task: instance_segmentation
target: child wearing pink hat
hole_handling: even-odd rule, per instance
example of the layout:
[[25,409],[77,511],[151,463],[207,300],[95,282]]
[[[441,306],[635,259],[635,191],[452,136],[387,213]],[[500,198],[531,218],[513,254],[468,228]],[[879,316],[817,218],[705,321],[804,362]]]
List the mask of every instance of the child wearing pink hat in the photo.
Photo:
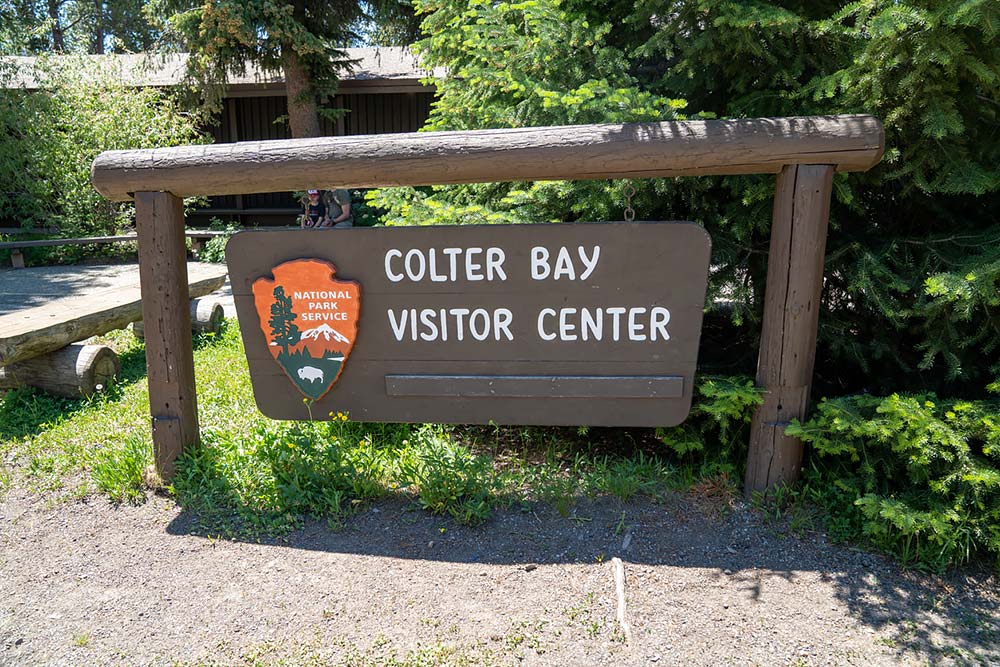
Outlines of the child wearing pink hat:
[[311,189],[307,191],[308,200],[303,201],[302,208],[302,213],[300,217],[300,225],[303,229],[308,228],[317,228],[325,226],[329,226],[330,222],[326,205],[321,199],[319,190]]

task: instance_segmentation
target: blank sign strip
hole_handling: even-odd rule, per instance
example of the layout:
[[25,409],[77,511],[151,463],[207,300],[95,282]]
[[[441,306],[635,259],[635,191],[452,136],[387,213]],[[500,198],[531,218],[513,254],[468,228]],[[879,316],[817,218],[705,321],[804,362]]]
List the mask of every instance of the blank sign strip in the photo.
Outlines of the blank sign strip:
[[610,399],[633,398],[679,398],[683,396],[684,380],[683,376],[571,376],[477,375],[385,375],[387,395],[399,397],[487,397],[550,398],[605,398]]

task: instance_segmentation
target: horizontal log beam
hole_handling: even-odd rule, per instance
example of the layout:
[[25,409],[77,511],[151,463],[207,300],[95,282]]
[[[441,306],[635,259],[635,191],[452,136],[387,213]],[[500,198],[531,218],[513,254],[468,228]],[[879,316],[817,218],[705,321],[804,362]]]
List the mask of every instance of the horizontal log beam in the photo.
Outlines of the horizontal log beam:
[[870,115],[638,123],[313,138],[104,152],[93,162],[91,180],[97,191],[111,200],[129,200],[136,191],[169,192],[179,197],[242,194],[335,186],[344,188],[534,180],[628,178],[766,173],[777,173],[787,164],[828,164],[840,171],[864,171],[878,163],[885,148],[882,123]]
[[[190,315],[193,333],[204,333],[217,334],[221,332],[225,319],[224,307],[219,299],[210,297],[192,299],[190,303]],[[132,322],[132,332],[140,340],[145,340],[145,327],[142,320]]]

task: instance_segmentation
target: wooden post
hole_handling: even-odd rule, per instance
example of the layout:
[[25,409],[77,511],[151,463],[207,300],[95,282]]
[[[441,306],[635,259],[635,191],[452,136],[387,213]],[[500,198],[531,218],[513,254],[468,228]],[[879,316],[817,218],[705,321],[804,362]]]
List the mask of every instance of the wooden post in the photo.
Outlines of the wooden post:
[[762,332],[756,381],[765,390],[764,401],[753,417],[745,484],[746,494],[767,489],[776,484],[793,482],[799,477],[802,455],[802,441],[784,434],[784,429],[792,419],[804,419],[808,403],[815,358],[826,241],[834,165],[787,165],[778,174],[774,203]]
[[174,472],[174,461],[185,447],[198,444],[199,440],[190,314],[182,200],[170,193],[154,192],[136,192],[135,197],[139,253],[140,283],[142,295],[142,318],[145,324],[145,337],[154,456],[157,472],[163,480],[169,480]]

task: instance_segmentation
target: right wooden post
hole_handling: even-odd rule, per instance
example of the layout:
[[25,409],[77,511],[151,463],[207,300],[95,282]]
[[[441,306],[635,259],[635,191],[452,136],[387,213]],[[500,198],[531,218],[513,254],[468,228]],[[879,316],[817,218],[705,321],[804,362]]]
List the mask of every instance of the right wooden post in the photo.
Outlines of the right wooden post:
[[819,310],[823,284],[825,251],[834,165],[786,165],[777,177],[772,223],[762,332],[756,381],[764,390],[764,401],[753,416],[745,483],[745,494],[766,490],[774,485],[793,482],[799,477],[803,446],[799,439],[785,435],[784,429],[792,419],[804,419],[808,404],[816,352]]

